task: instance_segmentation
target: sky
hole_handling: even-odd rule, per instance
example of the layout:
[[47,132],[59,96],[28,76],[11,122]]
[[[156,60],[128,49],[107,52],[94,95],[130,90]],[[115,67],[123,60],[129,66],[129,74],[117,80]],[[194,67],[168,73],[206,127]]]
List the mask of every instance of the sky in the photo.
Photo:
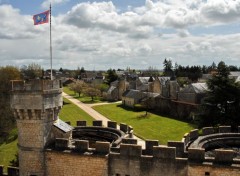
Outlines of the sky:
[[52,6],[52,39],[53,69],[75,69],[83,67],[87,70],[125,69],[129,67],[133,69],[146,69],[151,68],[162,69],[164,59],[170,59],[174,63],[184,66],[201,65],[209,65],[223,61],[228,65],[233,65],[240,66],[240,0],[122,0],[111,0],[113,1],[93,0],[86,1],[80,0],[0,0],[0,66],[10,65],[20,67],[34,63],[41,65],[45,69],[50,68],[50,40],[49,33],[50,29],[49,24],[33,25],[33,15],[43,12],[49,9],[50,1]]

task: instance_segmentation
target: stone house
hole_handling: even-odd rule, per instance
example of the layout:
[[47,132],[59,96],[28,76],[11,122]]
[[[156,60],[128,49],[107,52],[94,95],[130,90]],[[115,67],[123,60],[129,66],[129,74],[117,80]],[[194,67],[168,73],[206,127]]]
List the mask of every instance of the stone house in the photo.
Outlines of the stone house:
[[193,83],[184,88],[180,91],[178,92],[177,99],[179,101],[184,102],[197,104],[201,104],[202,100],[205,96],[207,92],[208,88],[206,83]]
[[151,92],[155,93],[159,93],[161,96],[165,90],[164,89],[166,86],[166,82],[170,80],[170,77],[155,77],[152,83],[152,90]]
[[139,104],[141,101],[143,99],[147,97],[146,93],[142,92],[138,90],[136,90],[130,89],[132,90],[128,90],[123,93],[122,98],[122,104],[130,107],[134,107],[135,104]]
[[109,88],[105,94],[104,93],[104,98],[109,101],[114,101],[121,100],[122,98],[123,93],[128,89],[129,85],[129,83],[124,79],[120,80],[117,80],[111,83]]
[[136,90],[138,90],[144,92],[151,92],[151,91],[152,87],[151,89],[152,84],[149,83],[151,83],[155,80],[154,79],[153,77],[138,77],[136,81]]

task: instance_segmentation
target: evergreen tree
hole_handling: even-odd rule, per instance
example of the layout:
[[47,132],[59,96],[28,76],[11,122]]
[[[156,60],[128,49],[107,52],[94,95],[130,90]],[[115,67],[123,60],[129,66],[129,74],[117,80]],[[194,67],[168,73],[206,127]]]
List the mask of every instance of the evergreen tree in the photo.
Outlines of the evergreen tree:
[[111,83],[112,82],[117,80],[118,79],[118,75],[117,75],[115,70],[113,69],[114,70],[110,69],[108,71],[107,69],[106,82],[109,86]]
[[227,125],[231,125],[235,126],[240,124],[240,119],[238,111],[240,107],[240,87],[238,83],[236,83],[234,79],[230,79],[229,76],[229,69],[227,65],[225,65],[225,63],[221,61],[218,65],[217,68],[217,74],[212,77],[207,83],[209,91],[205,100],[206,113],[206,117],[205,122],[207,123],[211,123],[211,125],[222,124]]

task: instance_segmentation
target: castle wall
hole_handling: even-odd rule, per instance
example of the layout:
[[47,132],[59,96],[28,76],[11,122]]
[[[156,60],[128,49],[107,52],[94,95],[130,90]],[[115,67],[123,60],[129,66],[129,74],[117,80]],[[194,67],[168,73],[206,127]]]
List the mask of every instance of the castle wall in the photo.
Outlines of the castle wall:
[[60,152],[48,150],[45,152],[46,164],[46,175],[51,176],[75,176],[79,175],[84,176],[107,176],[107,170],[108,160],[106,156],[104,155],[95,156],[80,154],[81,153],[61,152]]
[[142,151],[142,147],[137,145],[127,144],[121,144],[120,149],[120,153],[109,153],[109,176],[116,175],[120,175],[143,176],[147,175],[150,176],[187,176],[187,159],[181,158],[176,158],[176,147],[156,146],[152,147],[152,151],[150,148],[150,152],[153,155],[142,155],[142,153],[147,151]]
[[234,168],[234,167],[219,166],[213,165],[215,166],[210,165],[196,164],[190,164],[188,167],[188,176],[202,176],[206,175],[213,176],[239,176],[239,167]]

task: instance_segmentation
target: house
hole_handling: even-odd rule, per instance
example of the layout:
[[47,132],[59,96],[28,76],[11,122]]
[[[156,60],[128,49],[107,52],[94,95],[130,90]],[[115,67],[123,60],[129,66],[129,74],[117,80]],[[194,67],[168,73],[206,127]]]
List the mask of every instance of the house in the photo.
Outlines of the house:
[[208,89],[207,84],[205,83],[193,83],[184,88],[180,91],[178,92],[177,99],[178,101],[192,103],[196,104],[200,104],[202,100],[205,96]]
[[152,89],[151,93],[152,92],[155,93],[159,93],[161,96],[165,90],[163,89],[166,89],[166,82],[169,81],[170,81],[170,77],[155,77],[152,83],[153,84]]
[[110,86],[108,90],[106,90],[108,91],[104,93],[104,99],[105,99],[109,101],[117,101],[119,97],[118,95],[118,91],[117,87],[113,86]]
[[138,90],[144,92],[151,92],[151,88],[152,90],[151,85],[153,84],[149,84],[153,82],[155,78],[154,79],[151,75],[151,77],[138,77],[136,81],[136,90]]
[[75,83],[77,81],[73,78],[65,78],[62,80],[63,86],[66,86],[72,83]]
[[109,88],[105,94],[104,98],[109,101],[114,101],[121,100],[122,98],[123,93],[128,89],[129,85],[129,83],[124,79],[120,80],[117,80],[111,83]]
[[132,90],[128,90],[123,93],[122,98],[122,104],[130,107],[134,107],[135,104],[139,104],[141,101],[143,99],[147,97],[147,94],[138,90],[136,90],[130,89]]

